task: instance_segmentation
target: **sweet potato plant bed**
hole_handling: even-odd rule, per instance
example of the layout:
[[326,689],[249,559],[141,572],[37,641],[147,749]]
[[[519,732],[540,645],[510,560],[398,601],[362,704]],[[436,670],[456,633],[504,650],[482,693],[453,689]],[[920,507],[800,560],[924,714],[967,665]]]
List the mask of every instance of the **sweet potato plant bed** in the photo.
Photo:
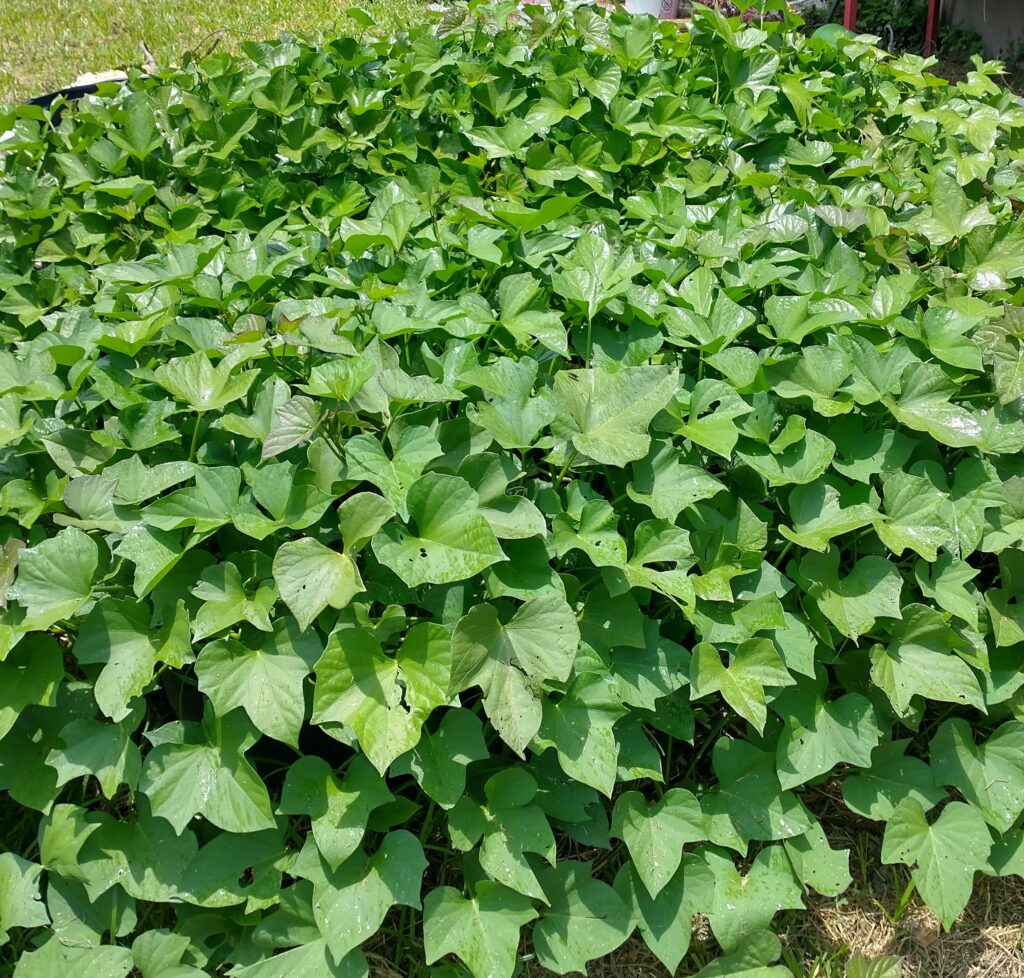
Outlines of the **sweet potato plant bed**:
[[955,88],[863,42],[809,40],[784,23],[749,24],[697,9],[691,29],[555,1],[552,7],[474,4],[381,40],[361,13],[361,39],[268,41],[146,77],[65,110],[54,129],[37,107],[8,111],[0,126],[0,288],[0,962],[17,977],[362,978],[372,966],[415,978],[579,972],[634,938],[670,973],[777,978],[790,974],[773,928],[851,885],[850,856],[831,828],[846,817],[879,826],[865,873],[897,866],[946,929],[953,927],[978,879],[1024,872],[1024,312],[1024,111],[982,63]]

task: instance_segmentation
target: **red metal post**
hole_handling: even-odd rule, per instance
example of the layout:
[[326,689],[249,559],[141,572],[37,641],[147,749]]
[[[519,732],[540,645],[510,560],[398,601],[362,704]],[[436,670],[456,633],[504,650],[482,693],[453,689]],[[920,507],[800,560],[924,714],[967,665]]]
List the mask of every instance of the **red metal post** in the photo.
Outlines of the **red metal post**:
[[924,56],[929,57],[934,53],[935,47],[935,41],[938,25],[938,14],[939,0],[929,0],[924,49]]
[[844,20],[843,25],[847,30],[856,31],[856,20],[858,0],[846,0],[844,11]]

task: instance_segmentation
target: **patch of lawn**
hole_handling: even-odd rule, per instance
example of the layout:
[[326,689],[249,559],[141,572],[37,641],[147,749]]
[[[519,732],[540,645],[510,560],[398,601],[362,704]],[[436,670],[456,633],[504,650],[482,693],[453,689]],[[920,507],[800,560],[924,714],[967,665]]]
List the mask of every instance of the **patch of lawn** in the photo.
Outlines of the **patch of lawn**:
[[[284,31],[346,33],[355,27],[344,11],[350,4],[344,0],[1,0],[0,5],[0,102],[25,99],[68,85],[82,72],[98,72],[142,63],[139,42],[143,40],[159,63],[174,63],[188,50],[205,51],[216,42],[219,48],[236,48],[243,40],[273,37]],[[390,0],[385,4],[369,4],[382,24],[405,21],[416,5],[412,0]]]

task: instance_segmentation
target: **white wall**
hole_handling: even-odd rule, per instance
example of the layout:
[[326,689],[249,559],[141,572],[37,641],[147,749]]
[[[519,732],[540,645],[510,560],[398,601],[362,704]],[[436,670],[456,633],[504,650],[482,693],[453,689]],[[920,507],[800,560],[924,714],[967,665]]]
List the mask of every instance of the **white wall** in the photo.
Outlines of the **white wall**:
[[986,45],[986,54],[991,57],[999,57],[1005,55],[1013,44],[1024,44],[1024,0],[942,0],[943,20],[949,23],[959,24],[973,29],[981,35]]

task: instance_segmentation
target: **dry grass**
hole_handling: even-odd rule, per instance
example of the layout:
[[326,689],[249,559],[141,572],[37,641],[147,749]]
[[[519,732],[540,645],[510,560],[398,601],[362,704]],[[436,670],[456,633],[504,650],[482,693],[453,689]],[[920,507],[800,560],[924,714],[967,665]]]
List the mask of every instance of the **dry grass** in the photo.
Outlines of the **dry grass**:
[[[901,911],[899,903],[909,880],[906,868],[881,865],[878,836],[861,828],[850,833],[832,824],[829,833],[832,846],[851,848],[851,867],[855,877],[853,885],[838,900],[812,895],[806,898],[807,910],[778,916],[774,923],[785,950],[784,960],[793,970],[795,978],[845,978],[847,959],[858,953],[871,961],[891,954],[903,959],[902,978],[1024,978],[1024,880],[1018,877],[996,878],[978,877],[971,902],[948,934],[942,931],[938,921],[915,894]],[[667,978],[668,973],[636,934],[612,955],[589,964],[588,978]],[[720,954],[705,919],[697,918],[689,957],[679,969],[678,975],[691,975]],[[388,961],[384,947],[371,957],[371,978],[409,978]],[[555,978],[534,962],[524,969],[523,978]]]
[[[668,973],[642,941],[635,937],[609,956],[591,963],[588,972],[589,978],[666,978]],[[534,965],[524,974],[524,978],[554,978],[553,973]],[[683,975],[692,973],[684,965],[680,967],[679,975]]]
[[[787,944],[805,964],[805,975],[815,977],[814,963],[843,948],[871,959],[890,954],[904,957],[904,978],[1024,978],[1024,954],[1021,949],[1022,926],[1024,922],[1024,881],[1012,876],[1004,879],[980,878],[971,902],[950,933],[943,933],[936,918],[918,901],[913,901],[899,920],[894,922],[885,905],[859,891],[845,900],[813,899],[806,913],[792,917],[784,937]],[[823,977],[830,972],[818,971]]]
[[[1024,880],[1012,877],[1004,879],[980,879],[970,904],[950,933],[943,933],[935,917],[916,899],[895,923],[885,904],[862,892],[836,900],[815,897],[808,900],[807,912],[791,915],[778,930],[785,946],[803,972],[797,978],[844,978],[846,959],[858,952],[870,960],[890,954],[904,958],[903,978],[1024,978],[1024,951],[1020,948],[1024,918]],[[633,938],[609,958],[591,963],[588,978],[666,978],[667,972],[639,939]],[[689,974],[716,954],[714,942],[698,923],[691,959],[680,968],[679,974]],[[550,972],[531,967],[528,978],[549,978]],[[897,895],[885,894],[894,902]]]
[[[870,961],[889,954],[904,958],[902,978],[1024,978],[1024,952],[1021,945],[1024,922],[1024,881],[1017,877],[979,879],[971,902],[950,933],[943,933],[936,918],[915,898],[895,922],[891,911],[899,897],[896,875],[879,897],[858,886],[837,900],[809,897],[807,911],[776,919],[790,965],[796,965],[795,978],[845,978],[847,959],[858,952]],[[667,978],[668,973],[636,935],[613,954],[589,965],[588,978]],[[690,957],[679,969],[678,975],[689,975],[720,954],[705,921],[697,919]],[[379,953],[370,955],[371,978],[407,978]],[[555,978],[551,973],[533,963],[524,970],[524,978]]]
[[904,959],[902,978],[1024,978],[1024,881],[1017,877],[997,878],[977,876],[972,899],[949,933],[943,931],[938,920],[915,893],[902,907],[901,900],[911,879],[905,866],[885,866],[881,860],[881,837],[876,825],[854,817],[840,805],[834,786],[824,786],[815,800],[832,847],[850,849],[853,884],[839,899],[808,897],[806,912],[788,914],[779,930],[788,951],[804,970],[797,978],[843,978],[846,958],[858,953],[870,960],[892,954]]

